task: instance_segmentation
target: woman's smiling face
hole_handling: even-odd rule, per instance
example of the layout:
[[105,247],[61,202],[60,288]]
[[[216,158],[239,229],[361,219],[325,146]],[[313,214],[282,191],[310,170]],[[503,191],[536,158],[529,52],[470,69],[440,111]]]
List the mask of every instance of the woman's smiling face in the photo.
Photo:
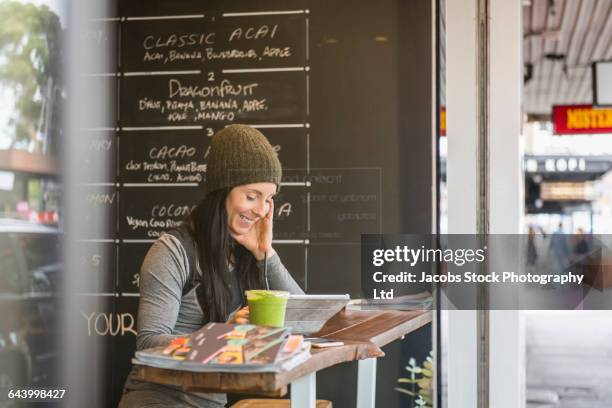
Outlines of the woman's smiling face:
[[243,185],[235,187],[230,191],[226,200],[226,211],[228,215],[228,224],[231,235],[238,236],[249,233],[253,227],[260,219],[264,218],[271,208],[272,197],[276,194],[276,187],[275,183],[263,182]]

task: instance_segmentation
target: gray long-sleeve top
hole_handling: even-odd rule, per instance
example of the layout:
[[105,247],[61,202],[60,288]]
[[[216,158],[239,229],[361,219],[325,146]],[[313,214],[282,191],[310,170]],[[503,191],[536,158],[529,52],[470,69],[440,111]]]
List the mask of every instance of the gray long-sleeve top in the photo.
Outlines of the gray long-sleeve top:
[[[190,259],[184,247],[177,238],[169,234],[163,234],[150,248],[143,262],[140,273],[140,296],[138,309],[136,346],[138,350],[168,344],[172,339],[198,330],[207,322],[197,300],[195,287],[183,295],[183,288],[191,281],[190,270],[190,263],[197,260]],[[126,382],[125,389],[153,389],[159,391],[159,386],[167,393],[169,388],[181,394],[187,404],[205,405],[212,400],[218,403],[225,403],[225,395],[219,394],[185,393],[177,388],[142,382],[134,378],[135,371],[133,369]],[[294,294],[304,293],[283,265],[277,254],[267,260],[267,270],[270,289],[289,291]],[[264,261],[256,263],[259,268],[263,269]],[[229,273],[236,273],[232,268]]]

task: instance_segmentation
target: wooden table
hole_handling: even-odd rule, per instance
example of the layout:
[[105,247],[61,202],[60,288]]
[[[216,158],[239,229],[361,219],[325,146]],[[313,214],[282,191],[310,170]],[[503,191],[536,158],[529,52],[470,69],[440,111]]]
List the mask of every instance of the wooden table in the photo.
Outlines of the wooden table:
[[307,361],[288,371],[264,373],[243,373],[191,372],[138,365],[138,376],[143,380],[156,383],[179,386],[186,390],[195,392],[242,393],[279,397],[287,394],[287,386],[291,383],[291,408],[314,408],[316,399],[316,372],[340,363],[358,360],[358,371],[357,404],[359,408],[374,407],[376,372],[376,358],[384,356],[381,347],[431,322],[432,318],[432,311],[371,311],[343,310],[330,319],[315,336],[344,341],[344,346],[312,350],[312,356]]

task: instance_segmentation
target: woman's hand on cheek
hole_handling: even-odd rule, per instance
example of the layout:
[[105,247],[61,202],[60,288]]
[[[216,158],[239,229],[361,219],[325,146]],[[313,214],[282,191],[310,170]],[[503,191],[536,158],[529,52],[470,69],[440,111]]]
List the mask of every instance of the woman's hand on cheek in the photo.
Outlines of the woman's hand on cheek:
[[272,247],[273,225],[272,217],[274,210],[274,203],[271,201],[270,209],[264,218],[259,219],[247,234],[239,235],[231,235],[235,240],[250,251],[258,261],[264,260],[266,251],[269,259],[275,252]]
[[274,205],[274,201],[270,199],[270,207],[268,212],[265,217],[260,220],[255,227],[257,231],[258,239],[258,246],[257,250],[262,254],[261,259],[256,256],[258,260],[262,260],[265,252],[272,253],[273,223]]
[[235,241],[243,246],[251,252],[255,251],[257,247],[257,239],[254,226],[248,233],[240,235],[236,235],[232,233],[229,234],[235,239]]

